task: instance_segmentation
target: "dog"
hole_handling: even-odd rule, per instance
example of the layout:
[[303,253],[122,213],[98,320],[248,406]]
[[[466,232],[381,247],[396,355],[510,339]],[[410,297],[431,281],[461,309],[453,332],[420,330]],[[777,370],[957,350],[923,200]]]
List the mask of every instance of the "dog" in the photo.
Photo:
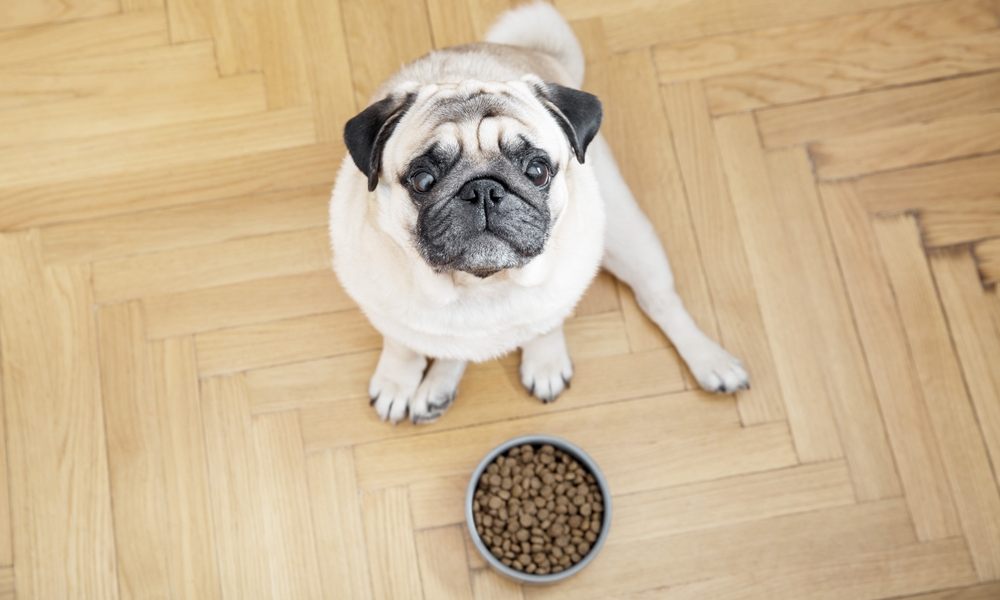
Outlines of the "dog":
[[415,423],[433,422],[451,405],[468,361],[485,361],[521,348],[520,378],[527,391],[544,402],[552,401],[569,387],[574,372],[562,327],[601,266],[632,288],[641,308],[667,335],[703,389],[725,394],[750,387],[747,372],[738,360],[699,330],[676,292],[669,262],[655,231],[630,192],[599,129],[602,117],[601,101],[583,90],[584,54],[569,25],[550,4],[537,3],[507,11],[490,29],[483,42],[435,51],[403,67],[377,90],[370,105],[346,123],[344,137],[349,154],[340,168],[330,203],[330,229],[334,269],[344,288],[383,337],[383,347],[368,391],[377,416],[394,424],[408,417]]

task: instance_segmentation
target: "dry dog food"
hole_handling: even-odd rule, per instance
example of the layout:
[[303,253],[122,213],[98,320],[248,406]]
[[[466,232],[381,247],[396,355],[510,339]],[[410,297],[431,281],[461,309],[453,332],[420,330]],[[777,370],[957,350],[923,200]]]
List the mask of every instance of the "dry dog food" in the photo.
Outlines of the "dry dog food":
[[472,509],[476,530],[489,551],[504,564],[522,572],[541,575],[560,572],[579,562],[590,550],[601,530],[603,514],[603,499],[595,478],[572,456],[549,445],[522,445],[513,448],[490,464],[480,478],[474,496]]

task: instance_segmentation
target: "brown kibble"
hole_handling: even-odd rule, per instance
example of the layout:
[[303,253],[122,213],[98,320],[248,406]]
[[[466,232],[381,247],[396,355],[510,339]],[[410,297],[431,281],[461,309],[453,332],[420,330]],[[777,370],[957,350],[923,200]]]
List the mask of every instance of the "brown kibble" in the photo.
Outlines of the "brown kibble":
[[595,478],[585,467],[569,454],[548,444],[537,447],[523,445],[511,449],[487,466],[477,483],[472,502],[473,523],[476,532],[489,551],[506,565],[521,572],[542,574],[562,572],[580,561],[595,546],[602,525],[603,499]]

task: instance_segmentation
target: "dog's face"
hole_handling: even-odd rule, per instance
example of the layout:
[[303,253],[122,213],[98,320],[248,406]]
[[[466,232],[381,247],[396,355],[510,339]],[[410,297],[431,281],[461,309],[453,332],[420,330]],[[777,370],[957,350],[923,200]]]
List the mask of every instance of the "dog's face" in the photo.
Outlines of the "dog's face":
[[505,269],[521,267],[543,251],[549,232],[569,200],[565,171],[574,157],[582,163],[587,146],[596,134],[601,118],[600,102],[590,94],[528,78],[514,82],[465,82],[455,85],[432,85],[400,89],[374,104],[347,123],[344,137],[354,162],[368,178],[370,190],[378,190],[375,201],[389,203],[388,211],[394,218],[381,221],[381,226],[413,244],[427,263],[437,271],[460,270],[483,278]]

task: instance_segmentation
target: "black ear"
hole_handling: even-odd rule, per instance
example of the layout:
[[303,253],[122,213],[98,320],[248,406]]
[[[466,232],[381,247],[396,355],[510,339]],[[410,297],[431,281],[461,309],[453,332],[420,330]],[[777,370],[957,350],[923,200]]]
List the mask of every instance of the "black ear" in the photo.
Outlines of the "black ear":
[[551,83],[546,83],[535,87],[540,99],[549,111],[554,116],[568,138],[578,161],[584,163],[586,149],[598,132],[602,117],[602,107],[599,99],[593,94]]
[[344,131],[344,141],[355,164],[367,176],[369,192],[377,187],[383,149],[399,121],[412,104],[415,97],[413,93],[403,97],[391,95],[371,105],[347,122]]

